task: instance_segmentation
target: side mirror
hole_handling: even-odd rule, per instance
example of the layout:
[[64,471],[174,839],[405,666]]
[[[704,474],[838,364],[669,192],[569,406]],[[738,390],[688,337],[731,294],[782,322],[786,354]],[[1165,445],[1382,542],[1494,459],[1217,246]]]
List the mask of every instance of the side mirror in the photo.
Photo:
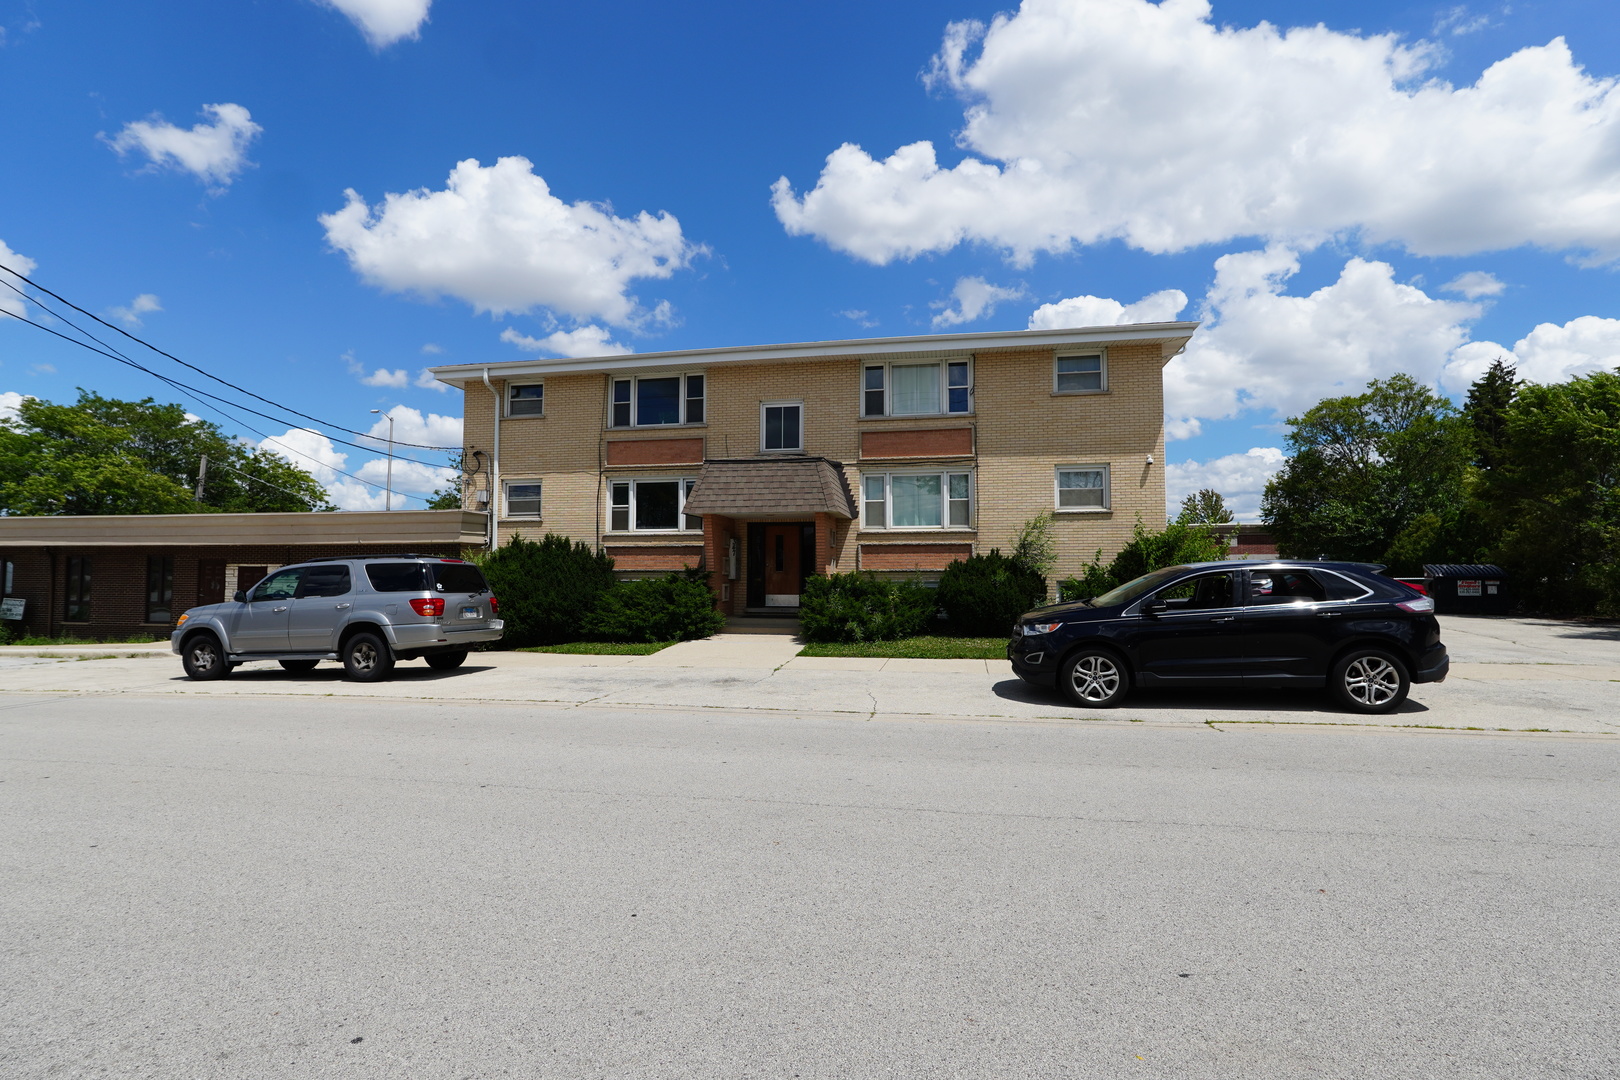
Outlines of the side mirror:
[[1163,600],[1154,600],[1146,605],[1143,609],[1144,613],[1151,616],[1155,616],[1168,610],[1168,606]]
[[239,590],[233,594],[233,601],[237,603],[243,603],[247,602],[247,593]]

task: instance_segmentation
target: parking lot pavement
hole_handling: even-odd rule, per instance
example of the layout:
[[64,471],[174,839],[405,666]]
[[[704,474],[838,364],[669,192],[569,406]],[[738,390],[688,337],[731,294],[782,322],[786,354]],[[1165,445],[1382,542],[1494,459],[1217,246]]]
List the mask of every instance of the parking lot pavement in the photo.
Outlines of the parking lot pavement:
[[[883,1078],[1116,1078],[1155,1080],[1611,1078],[1620,1074],[1613,890],[1620,835],[1620,743],[1604,738],[1252,726],[1225,729],[1116,724],[872,723],[850,716],[466,702],[201,696],[11,695],[0,701],[0,958],[0,1076],[292,1080]],[[62,664],[82,672],[137,662]]]

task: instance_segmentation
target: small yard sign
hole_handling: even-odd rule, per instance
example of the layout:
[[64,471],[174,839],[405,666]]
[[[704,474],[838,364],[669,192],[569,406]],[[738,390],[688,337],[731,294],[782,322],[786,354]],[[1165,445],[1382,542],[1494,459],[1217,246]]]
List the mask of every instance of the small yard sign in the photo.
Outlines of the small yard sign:
[[25,599],[20,597],[0,599],[0,620],[20,620],[24,618]]

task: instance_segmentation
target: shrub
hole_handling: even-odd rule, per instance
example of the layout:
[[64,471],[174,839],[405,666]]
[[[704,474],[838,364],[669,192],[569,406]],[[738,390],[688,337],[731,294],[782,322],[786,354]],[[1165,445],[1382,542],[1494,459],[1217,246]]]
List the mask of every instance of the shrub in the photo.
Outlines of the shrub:
[[1100,595],[1139,576],[1161,568],[1188,563],[1221,560],[1228,550],[1225,541],[1210,529],[1199,525],[1171,524],[1162,532],[1151,533],[1138,521],[1132,542],[1128,543],[1107,567],[1103,567],[1101,552],[1084,569],[1080,577],[1064,580],[1059,587],[1060,599],[1066,601],[1088,598]]
[[889,640],[918,635],[927,628],[938,607],[935,591],[917,581],[882,578],[871,573],[857,572],[808,577],[801,597],[800,622],[802,636],[809,642],[849,643]]
[[612,558],[582,543],[550,533],[537,542],[516,535],[509,544],[477,560],[500,604],[500,614],[506,625],[501,648],[516,648],[579,640],[585,616],[596,604],[599,596],[615,584]]
[[1056,563],[1055,514],[1049,510],[1036,515],[1023,524],[1015,541],[1011,557],[1014,562],[1043,577],[1050,573]]
[[595,640],[618,642],[658,642],[706,638],[725,626],[725,616],[715,609],[713,595],[706,582],[707,571],[668,574],[658,578],[622,582],[601,593],[584,621],[585,636]]
[[1046,583],[1044,578],[1012,558],[1002,556],[998,549],[950,564],[941,576],[937,595],[953,631],[962,635],[991,636],[1008,633],[1018,615],[1046,602]]

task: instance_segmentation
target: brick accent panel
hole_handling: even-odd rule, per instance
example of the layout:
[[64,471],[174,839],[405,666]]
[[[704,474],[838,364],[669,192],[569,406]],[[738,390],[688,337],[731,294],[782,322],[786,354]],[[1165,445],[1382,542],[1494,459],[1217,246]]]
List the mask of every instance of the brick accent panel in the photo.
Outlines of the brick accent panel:
[[701,545],[628,545],[624,546],[608,546],[605,550],[615,561],[615,569],[621,571],[648,571],[669,572],[699,565],[703,558],[705,548]]
[[704,441],[702,437],[667,439],[609,439],[606,444],[606,463],[611,466],[686,464],[700,464],[704,459]]
[[940,429],[888,430],[869,430],[861,432],[861,455],[863,459],[886,458],[931,458],[973,455],[973,430],[967,427]]
[[868,544],[860,544],[860,562],[863,570],[917,570],[940,571],[953,562],[966,560],[972,553],[972,545],[947,543],[925,544]]
[[735,581],[726,577],[729,542],[735,537],[741,545],[743,541],[738,525],[734,519],[721,515],[705,515],[704,520],[704,564],[710,571],[709,584],[718,609],[728,615],[736,614],[744,605],[738,594],[746,585],[741,578]]

